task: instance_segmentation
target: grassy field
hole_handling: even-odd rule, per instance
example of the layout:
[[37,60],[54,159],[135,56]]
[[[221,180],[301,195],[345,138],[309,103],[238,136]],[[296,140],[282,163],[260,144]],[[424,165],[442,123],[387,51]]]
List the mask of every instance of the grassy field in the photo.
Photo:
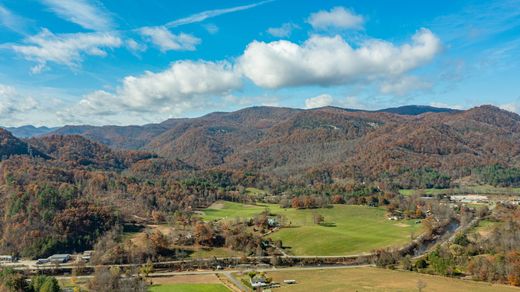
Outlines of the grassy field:
[[224,286],[225,285],[219,284],[195,284],[189,283],[191,284],[173,284],[155,285],[149,288],[148,291],[153,292],[227,292],[231,291]]
[[218,257],[216,258],[225,257],[239,257],[243,255],[243,253],[238,251],[234,251],[230,249],[226,248],[213,248],[209,249],[199,248],[194,250],[194,251],[191,255],[190,253],[190,258],[209,258]]
[[304,271],[290,271],[268,272],[268,276],[273,278],[273,281],[281,283],[286,279],[294,279],[298,283],[291,285],[282,284],[282,288],[277,288],[276,291],[321,291],[325,292],[332,291],[418,291],[417,284],[419,280],[425,283],[426,287],[422,291],[442,291],[446,292],[465,291],[479,292],[496,291],[519,291],[520,289],[509,286],[501,285],[492,285],[488,283],[455,279],[444,277],[428,275],[411,272],[406,272],[372,268],[353,268],[349,269],[320,270]]
[[426,194],[427,195],[450,194],[476,194],[515,195],[520,195],[520,188],[514,188],[496,187],[488,185],[476,185],[474,186],[462,186],[457,188],[441,189],[403,189],[399,191],[402,195]]
[[245,204],[236,203],[225,201],[218,201],[210,206],[210,207],[203,210],[203,219],[207,221],[215,220],[219,220],[223,219],[232,220],[236,218],[251,218],[267,209],[271,209],[271,212],[278,212],[282,209],[278,205],[268,204],[249,205]]
[[[278,205],[264,204],[254,206],[228,202],[218,202],[204,211],[204,220],[211,220],[241,218],[249,218],[261,212],[267,208],[274,214],[284,215],[292,227],[284,228],[268,236],[276,240],[281,239],[285,247],[290,247],[289,252],[296,255],[349,255],[372,251],[374,249],[389,246],[400,245],[410,241],[410,236],[413,231],[417,236],[420,232],[421,224],[415,224],[413,220],[407,221],[391,221],[387,220],[384,209],[364,206],[342,205],[336,205],[332,208],[310,210],[282,209]],[[318,225],[313,222],[313,215],[315,211],[325,218],[325,224]]]

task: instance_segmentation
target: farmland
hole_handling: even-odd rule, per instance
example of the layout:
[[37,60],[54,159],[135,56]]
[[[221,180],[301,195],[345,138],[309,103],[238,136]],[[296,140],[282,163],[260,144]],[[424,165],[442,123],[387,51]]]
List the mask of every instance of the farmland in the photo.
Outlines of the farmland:
[[[260,213],[267,208],[273,214],[285,216],[290,227],[281,229],[269,236],[274,240],[282,240],[285,247],[290,247],[289,252],[295,255],[348,255],[369,252],[374,249],[383,247],[403,244],[409,241],[412,233],[416,235],[420,232],[420,225],[412,221],[391,221],[387,220],[384,209],[364,206],[344,205],[335,205],[331,208],[312,209],[308,210],[283,209],[276,205],[267,204],[257,205],[246,205],[228,202],[218,202],[203,211],[205,220],[211,220],[241,218],[248,218]],[[315,211],[324,217],[324,223],[319,225],[312,222]]]
[[220,284],[165,284],[163,285],[156,285],[149,288],[149,292],[171,292],[175,291],[190,292],[228,292],[229,290],[224,285]]
[[287,271],[269,272],[268,276],[273,278],[273,281],[281,283],[286,279],[292,279],[296,280],[296,284],[292,285],[284,285],[276,291],[418,291],[417,285],[419,280],[425,285],[424,291],[471,291],[475,292],[496,291],[518,291],[518,288],[502,285],[493,285],[488,283],[463,280],[429,275],[410,272],[396,271],[373,268],[353,268],[349,269],[320,270],[304,271]]

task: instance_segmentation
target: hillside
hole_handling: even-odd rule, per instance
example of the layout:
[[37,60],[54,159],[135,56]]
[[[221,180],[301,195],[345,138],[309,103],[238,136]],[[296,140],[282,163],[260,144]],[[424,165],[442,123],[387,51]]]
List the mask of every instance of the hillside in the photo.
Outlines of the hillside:
[[192,119],[172,119],[159,124],[140,126],[117,127],[113,126],[97,127],[87,126],[65,127],[54,132],[62,134],[78,134],[114,148],[139,149],[153,152],[167,159],[177,159],[199,169],[241,170],[255,172],[276,177],[346,177],[376,180],[384,176],[393,179],[397,178],[406,185],[413,185],[418,181],[417,172],[433,170],[453,178],[470,175],[473,169],[495,164],[511,167],[520,167],[520,116],[491,106],[483,106],[464,111],[418,106],[408,106],[374,112],[328,107],[306,110],[270,107],[254,107],[228,113],[219,112]]
[[48,158],[48,156],[40,151],[31,147],[29,147],[27,143],[15,137],[8,131],[0,128],[0,161],[14,155],[27,155],[38,156],[44,158]]

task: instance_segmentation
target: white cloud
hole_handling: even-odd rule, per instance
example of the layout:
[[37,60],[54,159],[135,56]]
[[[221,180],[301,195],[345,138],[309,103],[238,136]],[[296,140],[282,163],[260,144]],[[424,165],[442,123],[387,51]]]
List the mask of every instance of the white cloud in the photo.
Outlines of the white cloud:
[[255,41],[249,44],[239,60],[241,71],[258,86],[269,88],[276,88],[292,86],[315,85],[327,86],[332,85],[346,84],[366,80],[370,81],[379,78],[395,78],[430,61],[441,49],[441,42],[432,32],[426,29],[420,29],[412,38],[412,43],[398,46],[385,41],[372,39],[367,41],[357,48],[352,48],[341,36],[329,37],[314,35],[304,43],[300,45],[284,40],[268,43]]
[[33,98],[29,96],[24,96],[18,92],[17,92],[15,88],[6,85],[0,84],[0,122],[2,126],[11,125],[20,121],[22,115],[33,111],[38,109],[39,105],[37,101]]
[[86,33],[66,34],[56,35],[47,29],[43,29],[39,34],[26,38],[24,41],[27,45],[11,45],[13,50],[27,59],[38,63],[32,70],[34,74],[40,72],[48,62],[51,62],[72,67],[77,67],[82,60],[83,55],[99,56],[102,57],[106,56],[106,49],[120,47],[122,43],[121,39],[116,35],[109,33]]
[[0,27],[5,27],[15,32],[19,33],[24,34],[24,32],[26,24],[26,20],[23,18],[15,14],[4,6],[3,7],[0,3]]
[[430,106],[440,108],[448,108],[452,109],[463,110],[467,108],[467,107],[464,106],[459,104],[449,104],[441,102],[432,102],[431,101]]
[[169,28],[175,27],[188,24],[201,22],[207,19],[211,18],[230,13],[251,9],[261,5],[262,5],[275,1],[273,0],[268,0],[252,4],[222,9],[209,10],[194,14],[187,17],[168,22],[165,26]]
[[135,119],[135,112],[140,116],[146,116],[142,113],[153,113],[168,117],[180,115],[193,110],[213,106],[213,97],[229,94],[230,91],[241,87],[241,78],[232,65],[226,62],[180,61],[174,63],[166,70],[158,73],[148,72],[140,76],[126,76],[121,85],[113,93],[101,90],[93,92],[87,95],[74,107],[66,111],[61,112],[60,116],[66,121],[77,121],[83,117],[86,121],[93,116],[116,116],[121,123],[121,117]]
[[76,0],[72,1],[62,0],[42,0],[44,4],[48,6],[50,10],[60,17],[66,20],[79,25],[83,28],[98,31],[104,31],[112,29],[113,25],[113,22],[109,14],[99,2],[95,1],[95,4],[86,0]]
[[336,7],[328,11],[321,11],[311,14],[307,21],[315,29],[320,30],[324,30],[332,28],[347,29],[363,29],[364,18],[343,7]]
[[147,47],[146,45],[138,43],[138,42],[133,39],[127,39],[125,42],[126,46],[130,51],[135,53],[142,52],[146,51]]
[[278,37],[289,37],[294,29],[300,28],[298,26],[292,23],[285,23],[282,25],[283,26],[270,28],[266,31],[273,36]]
[[140,33],[144,36],[150,39],[150,41],[159,47],[161,51],[165,52],[172,50],[186,50],[191,51],[195,50],[197,45],[200,44],[201,40],[193,35],[183,33],[177,34],[172,34],[169,30],[164,27],[145,27],[140,29]]
[[208,33],[212,34],[216,34],[219,30],[219,27],[217,25],[213,24],[207,24],[203,26],[208,32]]
[[500,108],[504,110],[506,110],[515,113],[520,113],[520,104],[516,102],[511,102],[513,103],[502,104],[498,106]]
[[323,94],[315,97],[305,99],[305,106],[307,109],[323,107],[331,105],[333,101],[333,97],[327,94]]
[[432,84],[421,80],[419,78],[412,76],[405,76],[396,80],[389,80],[384,82],[380,87],[380,92],[384,94],[392,94],[398,96],[403,96],[413,91],[428,89],[432,87]]

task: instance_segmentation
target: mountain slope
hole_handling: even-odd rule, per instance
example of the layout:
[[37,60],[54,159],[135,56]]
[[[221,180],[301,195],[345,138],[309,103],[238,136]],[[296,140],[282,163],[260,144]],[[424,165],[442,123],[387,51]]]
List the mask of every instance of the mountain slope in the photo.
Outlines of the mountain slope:
[[112,126],[100,127],[83,126],[61,128],[58,133],[76,133],[115,148],[141,149],[153,152],[164,158],[182,161],[198,169],[242,170],[280,177],[306,177],[309,173],[328,172],[339,177],[360,177],[368,179],[377,179],[383,177],[395,177],[423,169],[432,169],[455,177],[459,177],[471,174],[471,169],[495,163],[510,167],[520,166],[520,116],[491,106],[483,106],[464,111],[416,106],[410,106],[373,112],[329,107],[306,110],[270,107],[253,107],[229,113],[218,112],[191,119],[172,119],[162,123],[141,126],[116,127]]
[[47,155],[37,149],[31,147],[25,142],[15,137],[8,131],[4,129],[0,128],[0,160],[4,160],[4,159],[14,155],[25,155],[38,156],[44,158],[49,158]]

